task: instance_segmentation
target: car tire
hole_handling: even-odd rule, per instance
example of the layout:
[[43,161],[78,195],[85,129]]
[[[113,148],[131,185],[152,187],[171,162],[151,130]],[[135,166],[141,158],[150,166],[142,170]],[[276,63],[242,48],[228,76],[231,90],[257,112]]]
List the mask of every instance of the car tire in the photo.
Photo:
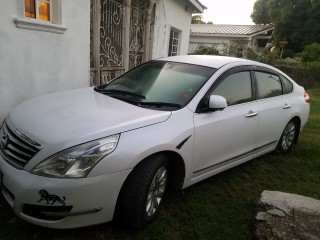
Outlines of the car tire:
[[276,148],[275,153],[279,154],[284,153],[286,153],[290,151],[293,145],[296,141],[299,132],[298,128],[298,124],[296,119],[292,119],[286,126],[283,132]]
[[137,165],[130,174],[125,182],[120,194],[116,212],[118,220],[128,226],[135,228],[142,228],[154,220],[157,216],[165,193],[167,189],[169,172],[167,157],[163,155],[153,155]]

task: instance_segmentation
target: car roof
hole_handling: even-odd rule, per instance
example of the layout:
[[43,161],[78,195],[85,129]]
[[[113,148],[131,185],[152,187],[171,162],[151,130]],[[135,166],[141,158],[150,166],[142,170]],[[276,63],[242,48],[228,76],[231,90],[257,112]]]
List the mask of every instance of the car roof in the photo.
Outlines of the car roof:
[[167,57],[158,59],[156,60],[164,61],[168,61],[184,63],[199,65],[215,68],[219,68],[227,64],[238,62],[244,65],[248,64],[249,65],[253,65],[251,64],[258,65],[262,65],[257,62],[256,62],[249,60],[232,57],[223,56],[205,55],[181,55],[183,56],[179,56]]

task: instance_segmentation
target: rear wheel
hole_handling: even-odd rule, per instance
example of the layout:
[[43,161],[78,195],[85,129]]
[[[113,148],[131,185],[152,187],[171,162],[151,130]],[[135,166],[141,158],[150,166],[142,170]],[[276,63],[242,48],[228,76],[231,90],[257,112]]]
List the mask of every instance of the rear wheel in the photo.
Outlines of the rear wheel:
[[296,120],[294,119],[292,119],[286,126],[283,132],[279,141],[275,152],[278,153],[285,153],[290,151],[297,137],[298,133],[298,124]]
[[165,192],[166,192],[169,174],[168,162],[166,156],[162,155],[154,155],[137,165],[129,176],[120,192],[119,201],[117,205],[117,211],[118,219],[126,224],[135,228],[140,228],[145,226],[154,220],[158,214],[160,206],[161,206]]

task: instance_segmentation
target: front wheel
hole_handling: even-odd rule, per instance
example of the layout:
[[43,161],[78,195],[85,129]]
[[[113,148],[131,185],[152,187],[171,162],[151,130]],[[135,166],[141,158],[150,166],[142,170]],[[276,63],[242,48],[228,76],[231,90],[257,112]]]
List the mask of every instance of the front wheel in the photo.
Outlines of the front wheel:
[[150,157],[137,165],[126,180],[119,196],[119,201],[117,205],[117,211],[116,213],[119,220],[135,228],[142,228],[154,220],[158,214],[160,206],[161,206],[165,192],[166,192],[169,174],[168,162],[166,156],[162,155],[156,155]]
[[296,120],[294,119],[292,119],[286,126],[284,130],[278,143],[277,147],[275,151],[277,153],[285,153],[290,151],[297,137],[298,133],[298,124]]

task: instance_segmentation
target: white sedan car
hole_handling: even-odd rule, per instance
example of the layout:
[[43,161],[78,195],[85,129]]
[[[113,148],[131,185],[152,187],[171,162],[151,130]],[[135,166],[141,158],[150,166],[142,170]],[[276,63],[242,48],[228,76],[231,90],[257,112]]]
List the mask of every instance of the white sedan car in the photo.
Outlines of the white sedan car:
[[300,132],[306,123],[309,115],[309,97],[305,90],[284,73],[270,66],[247,60],[234,58],[213,56],[178,56],[151,61],[133,69],[105,85],[50,94],[25,102],[14,109],[7,117],[1,127],[0,134],[0,174],[2,194],[17,215],[28,222],[49,228],[72,228],[97,224],[110,221],[115,217],[133,227],[142,227],[154,220],[158,213],[165,193],[169,184],[179,189],[183,189],[193,184],[271,151],[282,153],[289,151],[298,138]]

